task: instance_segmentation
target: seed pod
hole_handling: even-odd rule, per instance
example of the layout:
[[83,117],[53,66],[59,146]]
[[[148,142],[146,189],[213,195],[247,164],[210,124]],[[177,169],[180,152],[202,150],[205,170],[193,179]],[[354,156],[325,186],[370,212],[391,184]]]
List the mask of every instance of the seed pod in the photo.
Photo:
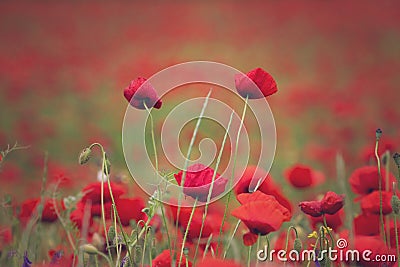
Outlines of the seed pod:
[[298,238],[297,237],[294,241],[294,246],[293,244],[294,250],[296,250],[297,252],[301,252],[302,248],[302,243],[300,239]]
[[82,251],[90,255],[94,255],[98,253],[98,251],[96,247],[91,244],[85,244],[80,247]]
[[379,127],[376,131],[376,140],[379,141],[382,135],[382,131]]
[[108,231],[107,236],[109,240],[114,240],[115,238],[115,232],[116,234],[115,229],[115,227],[114,226],[110,226]]
[[393,158],[398,168],[400,168],[400,154],[396,152],[393,156]]
[[83,164],[87,163],[90,159],[91,154],[91,150],[90,148],[86,148],[82,150],[79,156],[79,164],[83,165]]
[[391,199],[392,211],[393,209],[394,214],[398,215],[400,212],[400,200],[397,195],[393,195]]

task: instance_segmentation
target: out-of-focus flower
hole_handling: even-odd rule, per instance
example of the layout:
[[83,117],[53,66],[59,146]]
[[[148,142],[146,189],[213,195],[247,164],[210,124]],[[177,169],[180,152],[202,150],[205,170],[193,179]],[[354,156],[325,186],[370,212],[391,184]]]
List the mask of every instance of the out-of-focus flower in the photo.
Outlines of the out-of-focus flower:
[[12,231],[11,227],[7,226],[0,226],[0,254],[2,250],[3,252],[3,248],[11,244],[13,239]]
[[[152,266],[157,267],[171,267],[171,261],[172,261],[171,257],[170,250],[165,250],[155,258],[152,262]],[[182,267],[186,267],[186,258],[183,254],[181,262],[179,265],[180,254],[173,251],[172,250],[172,254],[175,255],[176,261],[176,266]],[[192,264],[189,260],[188,262],[188,266],[192,267]]]
[[368,214],[362,213],[355,217],[353,222],[354,226],[354,230],[356,235],[363,235],[372,236],[379,235],[380,229],[380,224],[379,215],[375,214]]
[[[356,169],[351,175],[349,181],[352,191],[357,194],[362,195],[366,195],[376,190],[379,190],[379,182],[380,176],[379,178],[378,168],[374,166],[367,166]],[[382,190],[385,190],[386,182],[386,173],[384,169],[381,170],[382,178]],[[389,184],[392,185],[392,183],[396,181],[395,177],[389,172]]]
[[242,176],[234,188],[236,196],[242,193],[250,193],[249,191],[250,185],[256,181],[263,179],[263,182],[259,186],[257,190],[265,194],[274,196],[277,201],[291,212],[292,212],[292,205],[288,199],[284,195],[280,188],[274,182],[271,176],[264,170],[255,166],[251,165],[246,168]]
[[311,167],[304,165],[300,164],[296,164],[289,169],[285,172],[285,176],[288,181],[293,187],[300,188],[305,188],[314,186],[319,184],[323,182],[325,179],[324,175],[320,172],[312,169]]
[[32,263],[29,259],[28,257],[27,250],[24,254],[24,261],[22,267],[30,267]]
[[137,222],[140,220],[144,220],[145,218],[145,213],[143,212],[142,211],[145,206],[144,202],[141,198],[137,197],[138,198],[119,198],[116,202],[116,206],[121,222],[122,225],[127,226],[129,225],[130,220],[134,220]]
[[243,222],[249,229],[251,233],[256,234],[265,235],[271,232],[277,231],[281,226],[283,222],[290,220],[291,216],[290,212],[286,208],[279,204],[275,197],[266,195],[261,192],[256,192],[251,194],[247,193],[239,195],[238,194],[238,198],[242,205],[232,211],[232,215],[237,218],[243,221]]
[[277,92],[277,85],[273,77],[267,72],[261,68],[257,68],[248,72],[246,75],[242,74],[237,74],[235,77],[235,85],[237,90],[240,95],[244,98],[248,97],[250,99],[257,99],[269,96]]
[[134,107],[140,109],[145,109],[144,102],[148,108],[154,107],[155,108],[160,109],[162,105],[162,102],[159,98],[153,86],[148,82],[146,78],[140,77],[131,81],[128,87],[124,88],[124,95],[128,102]]
[[[208,195],[211,188],[212,180],[214,174],[214,170],[202,164],[195,164],[187,168],[184,184],[183,193],[202,202],[207,202]],[[214,179],[214,183],[211,194],[211,199],[223,193],[228,180],[224,178],[217,173]],[[174,175],[177,182],[180,186],[182,181],[183,171],[178,172],[180,173]]]
[[[101,182],[96,182],[88,185],[82,189],[82,191],[84,195],[81,200],[82,203],[86,203],[86,201],[90,200],[92,204],[101,203]],[[114,198],[114,199],[118,199],[121,195],[125,193],[125,189],[121,186],[112,182],[110,182],[111,187]],[[111,198],[110,191],[108,185],[108,183],[104,183],[104,202],[111,202]]]
[[[362,211],[367,214],[380,214],[380,193],[379,191],[375,191],[363,197],[362,197],[360,201]],[[392,193],[386,191],[382,191],[382,211],[383,215],[391,214],[392,210],[391,203]]]
[[[62,205],[56,204],[54,203],[54,199],[46,199],[45,201],[44,199],[43,210],[41,216],[41,221],[46,222],[53,222],[57,220],[58,218],[54,208],[54,205],[56,205],[59,210],[62,208]],[[19,219],[24,223],[26,223],[31,217],[33,213],[38,206],[40,202],[40,199],[31,199],[24,201],[21,205],[21,211],[19,215]]]

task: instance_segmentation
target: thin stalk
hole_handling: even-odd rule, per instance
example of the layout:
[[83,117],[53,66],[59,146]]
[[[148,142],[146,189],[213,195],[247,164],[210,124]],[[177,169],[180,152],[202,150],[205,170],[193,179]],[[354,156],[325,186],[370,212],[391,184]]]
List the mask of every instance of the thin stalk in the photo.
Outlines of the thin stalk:
[[248,251],[247,266],[248,267],[252,266],[251,265],[251,256],[252,246],[249,246]]
[[203,214],[199,237],[198,236],[198,241],[196,247],[193,261],[193,265],[196,265],[196,261],[197,257],[198,249],[203,231],[206,218],[208,212],[208,208],[210,203],[211,198],[215,180],[222,156],[225,145],[234,114],[234,110],[231,114],[225,133],[217,159],[216,164],[211,183],[207,198],[207,203],[206,201],[205,209]]
[[[188,167],[189,158],[190,158],[195,139],[196,139],[197,133],[200,126],[201,121],[204,115],[205,110],[208,104],[208,101],[211,94],[212,90],[210,90],[203,104],[203,106],[199,116],[194,130],[189,145],[185,161],[181,183],[182,188],[184,187],[186,176],[186,171]],[[180,215],[181,204],[182,198],[182,194],[179,194],[178,196],[177,219],[175,225],[175,232],[178,233],[178,219]],[[176,250],[177,241],[176,243],[175,241],[174,250]]]
[[323,220],[324,226],[330,237],[332,244],[332,249],[334,249],[335,245],[335,240],[331,232],[328,227],[325,214],[321,215],[323,216]]
[[[180,266],[182,261],[184,250],[185,245],[187,237],[190,227],[191,222],[193,218],[194,212],[196,208],[196,205],[198,200],[196,197],[190,216],[188,222],[183,239],[182,244],[178,266]],[[187,262],[187,259],[186,260]]]
[[379,200],[380,212],[380,216],[381,232],[383,236],[383,240],[386,245],[387,243],[385,229],[384,223],[383,212],[383,208],[382,189],[382,182],[381,165],[380,158],[378,154],[378,150],[379,140],[377,137],[375,147],[375,156],[377,161],[378,169],[379,178],[378,176],[379,185],[378,183],[379,189]]
[[[258,235],[256,249],[256,253],[258,253],[260,246],[261,235],[259,233]],[[258,258],[256,258],[256,267],[258,266],[259,262]]]
[[[287,255],[288,253],[288,246],[290,235],[290,231],[293,230],[297,239],[298,235],[298,233],[296,228],[294,226],[290,226],[287,231],[287,233],[285,243],[285,251]],[[286,260],[284,263],[284,266],[286,266]]]
[[[243,126],[247,108],[248,96],[246,96],[244,107],[242,114],[241,120],[236,139],[234,155],[233,156],[233,165],[232,169],[231,178],[229,182],[229,188],[231,188],[235,173],[236,165],[238,150],[240,135]],[[219,233],[216,250],[216,254],[218,255],[218,251],[221,240],[222,233],[224,225],[227,215],[228,208],[230,203],[232,192],[232,190],[230,190],[227,196],[227,200],[225,206],[224,213]]]
[[232,241],[236,233],[241,222],[241,220],[238,220],[236,225],[234,229],[227,245],[227,249],[226,247],[223,257],[223,259],[225,259],[230,247]]
[[[147,106],[145,101],[143,101],[144,106],[149,115],[150,120],[151,134],[152,142],[154,153],[155,160],[156,176],[158,176],[159,170],[158,156],[157,151],[155,139],[154,122],[153,117],[151,113],[151,111]],[[163,223],[167,234],[167,241],[170,254],[170,258],[172,259],[172,250],[170,237],[168,229],[168,227],[165,215],[164,207],[161,201],[155,200],[159,202],[161,210]],[[161,199],[161,190],[159,196]]]
[[[399,244],[398,232],[397,225],[397,214],[394,214],[394,223],[395,231],[396,247],[396,251],[397,259],[400,259]],[[398,260],[398,266],[400,267],[400,260]]]

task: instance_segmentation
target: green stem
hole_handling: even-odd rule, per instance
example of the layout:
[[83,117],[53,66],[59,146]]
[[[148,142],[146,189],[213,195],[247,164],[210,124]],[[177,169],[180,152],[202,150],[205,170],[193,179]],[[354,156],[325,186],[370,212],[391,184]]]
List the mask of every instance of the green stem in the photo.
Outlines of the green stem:
[[203,214],[199,237],[198,236],[198,241],[196,247],[193,261],[193,265],[196,265],[196,262],[198,250],[200,244],[201,238],[203,231],[206,218],[208,212],[208,208],[210,203],[211,198],[215,180],[220,163],[225,145],[234,114],[234,110],[231,114],[225,133],[217,159],[211,183],[208,194],[204,212]]
[[[396,251],[397,259],[400,259],[399,244],[398,232],[397,225],[397,214],[394,214],[394,223],[395,231],[396,247]],[[398,260],[398,266],[400,267],[400,260]]]
[[241,222],[241,220],[238,220],[236,225],[233,231],[228,243],[223,256],[223,259],[225,259],[230,247],[231,243],[232,242],[235,235]]
[[[260,248],[260,244],[261,236],[259,233],[258,235],[256,248],[256,252],[257,254]],[[256,267],[257,267],[259,262],[258,258],[256,258]]]
[[[205,110],[208,104],[208,101],[211,94],[212,90],[210,90],[203,104],[202,109],[199,116],[191,138],[185,160],[182,178],[181,181],[181,186],[183,190],[185,182],[186,176],[186,172],[188,167],[188,163],[191,155],[193,145],[197,135],[198,130],[200,126],[201,121],[204,115]],[[178,196],[177,219],[175,225],[175,232],[178,233],[178,224],[179,220],[178,219],[180,215],[181,204],[182,198],[182,194],[179,194]],[[176,250],[177,242],[175,242],[174,248],[174,252]]]
[[[285,251],[287,256],[288,252],[288,245],[290,236],[288,235],[290,235],[290,231],[293,230],[295,234],[295,237],[298,238],[298,234],[297,230],[294,226],[290,226],[287,231],[287,233],[285,243]],[[284,264],[284,266],[286,266],[286,262],[288,261],[285,261]]]
[[[236,165],[238,150],[240,135],[243,126],[247,108],[248,96],[246,96],[244,107],[242,114],[241,120],[238,131],[236,139],[234,155],[233,156],[233,165],[232,169],[231,178],[229,182],[229,187],[227,188],[231,188],[235,173]],[[234,190],[230,190],[228,194],[227,199],[224,210],[224,213],[219,233],[216,250],[216,255],[218,255],[218,251],[221,240],[222,233],[225,221],[227,217],[228,208],[231,200],[232,192]]]
[[193,218],[194,212],[196,208],[196,206],[198,199],[196,198],[194,203],[193,206],[188,222],[184,235],[183,239],[182,244],[178,266],[180,266],[182,261],[185,245],[187,237],[190,227],[191,222]]
[[248,267],[252,266],[251,265],[251,254],[252,246],[249,246],[248,251],[247,266]]
[[[155,139],[154,124],[153,115],[152,117],[151,111],[147,106],[145,102],[145,100],[143,103],[145,108],[148,113],[150,118],[151,134],[152,142],[154,153],[155,160],[156,176],[158,176],[159,170],[158,157],[157,152]],[[167,233],[167,241],[171,259],[172,259],[172,250],[170,237],[168,229],[167,221],[166,220],[164,208],[163,204],[159,200],[160,207],[162,214],[162,218],[166,233]],[[161,191],[159,191],[159,196],[161,199]]]
[[335,246],[335,239],[332,234],[328,227],[325,214],[323,214],[323,220],[324,226],[330,237],[332,243],[331,247],[332,247],[333,250]]
[[375,150],[375,155],[377,162],[378,167],[378,171],[379,177],[378,176],[379,186],[379,197],[380,213],[380,217],[381,231],[383,238],[384,243],[387,244],[385,229],[383,215],[383,208],[382,189],[382,180],[381,167],[380,158],[378,154],[378,151],[379,139],[376,139]]

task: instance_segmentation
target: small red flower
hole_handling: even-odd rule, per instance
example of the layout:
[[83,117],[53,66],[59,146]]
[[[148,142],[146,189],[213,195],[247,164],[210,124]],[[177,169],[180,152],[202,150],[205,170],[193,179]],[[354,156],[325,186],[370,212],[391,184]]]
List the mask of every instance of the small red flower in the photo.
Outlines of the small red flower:
[[144,102],[148,108],[154,107],[155,108],[160,109],[162,105],[162,101],[159,98],[153,86],[148,82],[146,78],[140,77],[132,81],[129,86],[124,89],[124,95],[128,102],[134,107],[140,109],[145,109]]
[[[351,186],[353,192],[360,195],[366,195],[372,192],[372,191],[379,190],[379,177],[378,168],[374,166],[365,166],[355,170],[350,177],[349,182]],[[382,190],[385,190],[386,180],[386,175],[385,170],[381,169],[382,179]],[[389,184],[392,185],[392,183],[396,181],[395,177],[389,172]]]
[[[152,266],[157,267],[171,267],[171,255],[169,250],[165,250],[155,258],[152,262]],[[173,251],[172,250],[172,254],[175,255],[176,263],[176,267],[186,267],[186,258],[183,254],[181,262],[179,265],[180,253],[176,253]],[[192,264],[189,260],[188,262],[188,266],[192,267]]]
[[260,192],[254,192],[255,196],[253,197],[245,193],[244,196],[239,195],[238,198],[242,201],[242,205],[232,211],[232,215],[237,218],[243,221],[245,225],[249,228],[250,232],[256,234],[265,235],[271,232],[277,231],[281,226],[283,222],[290,220],[291,216],[290,212],[277,201],[274,197],[270,196],[261,196],[264,194]]
[[252,70],[245,75],[239,74],[235,76],[235,85],[237,90],[240,95],[244,98],[248,97],[250,99],[257,99],[269,96],[277,92],[277,85],[273,77],[267,72],[261,68],[257,68]]
[[[380,195],[379,191],[375,191],[361,198],[361,208],[364,213],[369,214],[380,214]],[[392,210],[391,201],[392,194],[391,192],[383,191],[382,194],[382,211],[383,215],[391,214]]]
[[0,226],[0,254],[3,250],[3,248],[11,244],[13,239],[12,231],[11,227],[7,226],[3,227],[4,226]]
[[[197,199],[202,202],[207,202],[208,195],[211,188],[212,179],[214,174],[214,170],[202,164],[194,164],[188,168],[185,178],[183,192],[187,195]],[[223,193],[228,180],[222,177],[217,173],[214,179],[214,183],[211,195],[211,199]],[[181,185],[182,175],[183,177],[183,171],[178,172],[180,173],[174,175],[175,178],[178,184]]]
[[323,182],[325,178],[323,174],[321,172],[314,170],[308,166],[299,164],[296,164],[285,172],[285,176],[289,183],[294,187],[298,188],[302,188],[311,187],[319,184]]
[[328,191],[325,195],[323,199],[321,201],[321,205],[322,211],[323,213],[332,215],[339,211],[343,206],[344,204],[344,195],[339,195],[334,192],[330,191]]
[[243,238],[243,244],[246,246],[250,246],[254,245],[257,241],[258,239],[258,235],[251,232],[248,232],[244,234],[242,238]]
[[141,220],[144,220],[146,215],[143,211],[142,213],[143,208],[145,208],[145,204],[141,198],[119,198],[116,202],[116,206],[122,225],[127,226],[129,225],[130,220],[134,220],[137,222]]

